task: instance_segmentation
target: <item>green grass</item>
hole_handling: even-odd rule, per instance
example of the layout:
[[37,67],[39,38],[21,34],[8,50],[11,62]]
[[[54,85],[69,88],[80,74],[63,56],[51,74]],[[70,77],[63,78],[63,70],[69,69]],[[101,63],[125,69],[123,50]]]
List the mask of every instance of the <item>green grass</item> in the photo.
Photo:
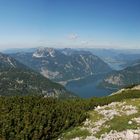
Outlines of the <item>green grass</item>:
[[[95,134],[95,137],[100,138],[102,134],[107,133],[108,133],[112,130],[114,130],[119,131],[117,132],[123,131],[127,129],[138,129],[136,128],[140,127],[140,124],[138,124],[134,121],[131,120],[136,117],[140,117],[140,99],[126,99],[119,103],[125,102],[125,105],[129,105],[136,106],[138,111],[136,114],[129,115],[129,116],[121,114],[121,116],[114,116],[114,118],[113,119],[106,122],[105,123],[100,129],[100,131]],[[64,140],[69,140],[76,137],[83,137],[83,138],[90,135],[93,135],[89,133],[88,130],[81,130],[80,128],[81,126],[75,128],[70,130],[64,134]],[[89,117],[88,119],[91,121],[91,126],[94,127],[94,123],[104,118],[104,116],[100,114],[96,111],[94,110],[90,110],[92,111],[88,111]],[[108,110],[110,109],[114,109],[118,110],[118,113],[122,108],[122,106],[118,105],[116,105],[116,106],[112,108],[113,107],[105,107],[104,109]],[[132,121],[132,124],[128,124],[129,121]],[[84,126],[85,128],[89,126]],[[109,126],[110,127],[105,127],[105,126]]]
[[103,118],[103,115],[99,114],[97,111],[93,110],[88,112],[89,116],[89,120],[92,120],[90,121],[95,122]]
[[124,101],[129,105],[137,106],[137,107],[140,111],[140,97],[139,99],[135,99],[127,100],[129,99],[125,100]]
[[[95,136],[99,138],[100,138],[101,135],[105,133],[109,133],[111,130],[115,130],[119,132],[124,130],[131,129],[137,129],[139,126],[136,122],[132,121],[132,124],[128,124],[129,121],[131,121],[131,119],[137,116],[136,114],[129,116],[117,116],[115,117],[111,120],[105,123],[104,125],[98,133],[97,132]],[[108,127],[108,125],[111,127],[105,128],[104,126],[107,125]]]
[[[125,104],[128,105],[136,106],[138,110],[139,111],[135,114],[127,116],[128,115],[116,116],[111,120],[105,123],[104,125],[109,125],[110,126],[109,128],[105,128],[104,126],[102,127],[101,131],[100,131],[96,134],[96,138],[97,136],[98,138],[103,134],[107,132],[107,133],[111,131],[111,130],[122,131],[128,129],[138,129],[136,128],[140,127],[139,123],[138,125],[135,121],[132,121],[132,124],[129,124],[127,123],[133,119],[131,118],[140,117],[140,99],[128,99],[123,101],[127,103]],[[121,108],[116,106],[118,110]]]
[[[81,137],[83,139],[87,137],[88,136],[93,136],[100,138],[102,134],[110,132],[111,130],[122,131],[126,130],[127,129],[137,129],[140,125],[138,124],[134,121],[131,120],[136,117],[140,117],[140,91],[136,90],[130,91],[132,90],[127,90],[122,93],[106,97],[98,98],[91,99],[87,104],[89,108],[87,109],[88,119],[92,122],[88,125],[81,124],[79,127],[72,128],[62,134],[62,136],[61,140],[70,140],[77,137]],[[98,126],[94,126],[96,122],[101,120],[105,117],[96,111],[95,112],[94,107],[99,105],[100,106],[106,105],[111,103],[114,102],[118,102],[121,104],[117,104],[112,108],[111,106],[107,106],[103,109],[109,110],[112,109],[116,109],[118,113],[119,111],[121,115],[122,116],[116,116],[112,119],[108,121],[106,121],[97,133],[92,133],[87,129],[91,127],[93,128]],[[129,105],[136,106],[138,111],[136,114],[133,114],[129,116],[126,115],[121,111],[123,106],[122,102],[125,102],[124,106],[125,105]],[[132,124],[128,124],[129,121],[132,121]],[[86,129],[81,129],[82,127]]]
[[77,137],[82,137],[83,139],[86,138],[86,137],[91,135],[88,130],[79,128],[80,127],[75,127],[74,129],[70,129],[62,135],[62,140],[70,140]]

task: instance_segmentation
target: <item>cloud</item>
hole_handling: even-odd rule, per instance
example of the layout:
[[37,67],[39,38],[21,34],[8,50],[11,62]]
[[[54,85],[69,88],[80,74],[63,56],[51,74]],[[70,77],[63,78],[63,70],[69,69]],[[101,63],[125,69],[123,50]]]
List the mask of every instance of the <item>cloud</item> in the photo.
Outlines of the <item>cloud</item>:
[[68,39],[71,40],[77,40],[79,38],[78,34],[74,33],[72,33],[68,35]]
[[81,41],[81,44],[84,45],[89,45],[89,41]]

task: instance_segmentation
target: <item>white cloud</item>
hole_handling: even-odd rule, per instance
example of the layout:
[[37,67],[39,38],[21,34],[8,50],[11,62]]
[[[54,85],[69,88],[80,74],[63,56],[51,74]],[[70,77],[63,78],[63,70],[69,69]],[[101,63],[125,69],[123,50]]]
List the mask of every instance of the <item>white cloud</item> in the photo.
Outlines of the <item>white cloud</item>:
[[84,45],[89,45],[89,41],[81,41],[81,44]]
[[77,40],[79,38],[78,34],[74,33],[72,33],[68,35],[68,39],[71,40]]

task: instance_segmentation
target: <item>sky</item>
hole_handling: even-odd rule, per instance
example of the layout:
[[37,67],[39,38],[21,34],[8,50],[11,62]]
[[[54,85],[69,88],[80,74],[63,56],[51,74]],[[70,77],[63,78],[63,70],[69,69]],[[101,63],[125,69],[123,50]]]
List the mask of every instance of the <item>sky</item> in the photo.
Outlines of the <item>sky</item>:
[[41,46],[52,47],[71,47],[73,48],[80,47],[107,48],[125,48],[140,49],[140,0],[0,0],[0,49],[11,48],[37,47]]

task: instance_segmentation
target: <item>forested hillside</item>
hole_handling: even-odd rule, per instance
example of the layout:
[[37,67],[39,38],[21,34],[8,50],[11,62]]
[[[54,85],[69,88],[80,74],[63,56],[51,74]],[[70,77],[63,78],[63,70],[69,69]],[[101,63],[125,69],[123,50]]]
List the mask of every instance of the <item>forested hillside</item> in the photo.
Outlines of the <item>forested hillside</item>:
[[[61,100],[51,98],[47,98],[36,96],[26,96],[20,97],[22,96],[8,97],[0,97],[0,139],[3,140],[22,140],[20,139],[29,140],[46,140],[55,139],[59,137],[64,132],[70,128],[74,128],[73,127],[81,124],[88,116],[87,111],[91,110],[98,106],[106,105],[112,102],[120,101],[125,99],[136,98],[140,98],[140,91],[136,90],[131,91],[130,89],[119,94],[114,95],[106,97],[99,98],[83,99]],[[97,116],[92,116],[95,117]]]
[[65,98],[74,97],[76,96],[72,94],[59,84],[55,83],[48,79],[44,77],[40,74],[32,70],[19,62],[13,58],[7,55],[3,54],[0,53],[0,95],[4,96],[17,95],[40,95],[47,96]]

